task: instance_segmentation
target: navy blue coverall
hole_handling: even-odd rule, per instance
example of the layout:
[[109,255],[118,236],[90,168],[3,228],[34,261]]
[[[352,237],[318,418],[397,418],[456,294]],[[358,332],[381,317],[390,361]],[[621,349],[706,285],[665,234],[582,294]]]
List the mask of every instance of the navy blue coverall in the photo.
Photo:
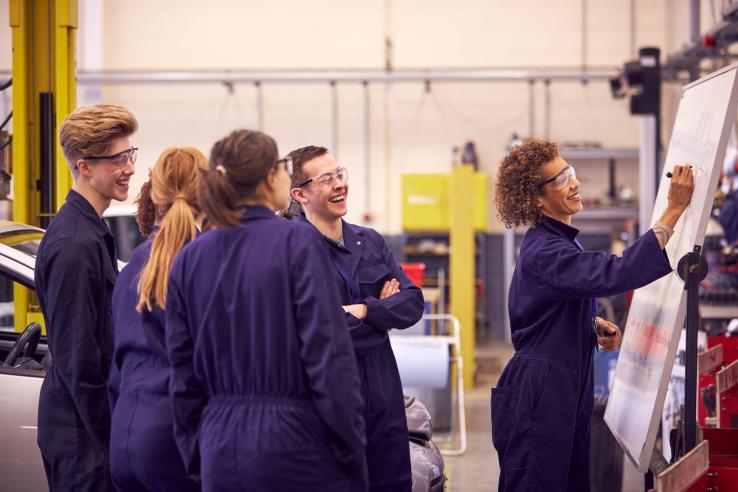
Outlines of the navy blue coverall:
[[[422,317],[424,305],[422,291],[405,275],[382,236],[372,229],[358,226],[342,221],[344,247],[326,237],[335,266],[333,278],[338,287],[342,305],[362,303],[367,305],[367,316],[361,321],[349,313],[345,314],[354,345],[366,408],[367,457],[370,491],[409,491],[411,487],[411,470],[407,424],[401,380],[394,355],[389,341],[388,330],[392,328],[402,329],[410,327]],[[382,301],[378,298],[385,282],[393,278],[400,282],[400,292]]]
[[720,212],[717,218],[718,223],[722,226],[725,234],[725,239],[732,244],[738,242],[738,194],[734,191],[725,196]]
[[540,222],[525,233],[509,291],[509,313],[515,354],[504,370],[491,397],[493,443],[500,460],[499,491],[589,491],[589,451],[591,420],[594,401],[593,378],[593,356],[597,341],[593,323],[597,297],[613,295],[644,286],[671,272],[671,265],[651,229],[618,257],[602,252],[584,252],[576,239],[579,230],[544,215]]
[[173,402],[175,439],[190,474],[200,474],[203,490],[299,490],[344,491],[365,490],[367,485],[363,409],[357,366],[335,286],[330,275],[334,268],[319,234],[303,223],[283,221],[265,207],[248,206],[237,228],[208,231],[185,247],[175,260],[168,285],[165,332],[172,371],[170,390]]
[[109,384],[110,401],[112,414],[110,456],[113,481],[119,491],[168,491],[175,492],[200,491],[200,485],[188,477],[174,440],[172,411],[168,385],[171,371],[166,351],[164,326],[165,320],[164,311],[154,304],[152,311],[135,311],[139,300],[138,285],[140,274],[149,258],[153,236],[133,251],[130,261],[120,274],[113,292],[113,309],[114,353]]
[[69,190],[65,203],[51,223],[40,244],[36,260],[35,277],[36,291],[45,320],[49,350],[53,359],[40,390],[38,417],[38,442],[51,490],[101,491],[114,489],[110,478],[109,455],[110,412],[107,395],[107,384],[113,349],[111,319],[111,297],[118,272],[114,239],[106,224],[87,200],[74,190]]

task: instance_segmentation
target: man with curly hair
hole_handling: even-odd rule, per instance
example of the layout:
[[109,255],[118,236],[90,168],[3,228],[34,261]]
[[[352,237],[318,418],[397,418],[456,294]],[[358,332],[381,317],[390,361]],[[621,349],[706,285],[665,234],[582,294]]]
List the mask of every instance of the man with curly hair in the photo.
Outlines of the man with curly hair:
[[619,257],[603,252],[585,252],[576,238],[579,231],[571,226],[571,217],[582,210],[580,187],[574,168],[561,157],[554,142],[529,140],[511,151],[500,164],[496,189],[496,203],[500,219],[507,226],[529,226],[520,246],[520,253],[509,290],[509,316],[515,353],[502,373],[497,387],[492,389],[492,438],[500,463],[499,491],[589,491],[589,451],[591,420],[594,401],[593,380],[593,355],[597,344],[604,350],[615,350],[622,341],[619,326],[596,316],[597,298],[621,293],[647,285],[672,271],[664,249],[679,218],[690,202],[694,184],[692,170],[688,165],[674,167],[666,209],[659,221]]

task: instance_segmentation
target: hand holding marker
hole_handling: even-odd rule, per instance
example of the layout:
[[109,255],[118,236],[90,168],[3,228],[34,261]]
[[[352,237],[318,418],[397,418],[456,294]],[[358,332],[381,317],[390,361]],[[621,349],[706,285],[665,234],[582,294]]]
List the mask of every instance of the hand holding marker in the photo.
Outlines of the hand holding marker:
[[[667,172],[666,175],[667,178],[672,178],[673,176],[672,172]],[[691,169],[694,167],[690,165],[689,168]]]

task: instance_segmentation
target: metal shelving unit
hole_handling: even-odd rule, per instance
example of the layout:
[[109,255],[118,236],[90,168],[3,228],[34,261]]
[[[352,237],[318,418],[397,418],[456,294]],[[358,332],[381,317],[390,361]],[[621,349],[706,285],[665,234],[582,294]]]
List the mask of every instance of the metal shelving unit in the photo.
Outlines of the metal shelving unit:
[[700,304],[699,310],[701,319],[729,319],[738,318],[738,306],[734,305],[722,305],[704,304]]
[[630,148],[588,148],[562,147],[558,150],[563,158],[567,159],[578,160],[584,160],[635,159],[639,159],[639,150]]

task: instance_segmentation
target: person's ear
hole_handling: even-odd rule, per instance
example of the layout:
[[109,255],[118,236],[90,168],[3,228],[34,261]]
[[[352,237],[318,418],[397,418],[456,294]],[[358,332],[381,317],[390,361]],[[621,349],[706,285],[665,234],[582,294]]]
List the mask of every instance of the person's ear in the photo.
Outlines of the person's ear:
[[277,174],[278,174],[276,170],[271,170],[267,175],[265,181],[264,179],[264,183],[269,191],[274,191],[276,188]]
[[76,164],[77,171],[79,176],[88,177],[92,176],[93,172],[92,167],[88,161],[84,159],[77,159]]
[[302,204],[304,204],[308,202],[304,189],[300,188],[293,188],[291,191],[291,197],[296,201]]

